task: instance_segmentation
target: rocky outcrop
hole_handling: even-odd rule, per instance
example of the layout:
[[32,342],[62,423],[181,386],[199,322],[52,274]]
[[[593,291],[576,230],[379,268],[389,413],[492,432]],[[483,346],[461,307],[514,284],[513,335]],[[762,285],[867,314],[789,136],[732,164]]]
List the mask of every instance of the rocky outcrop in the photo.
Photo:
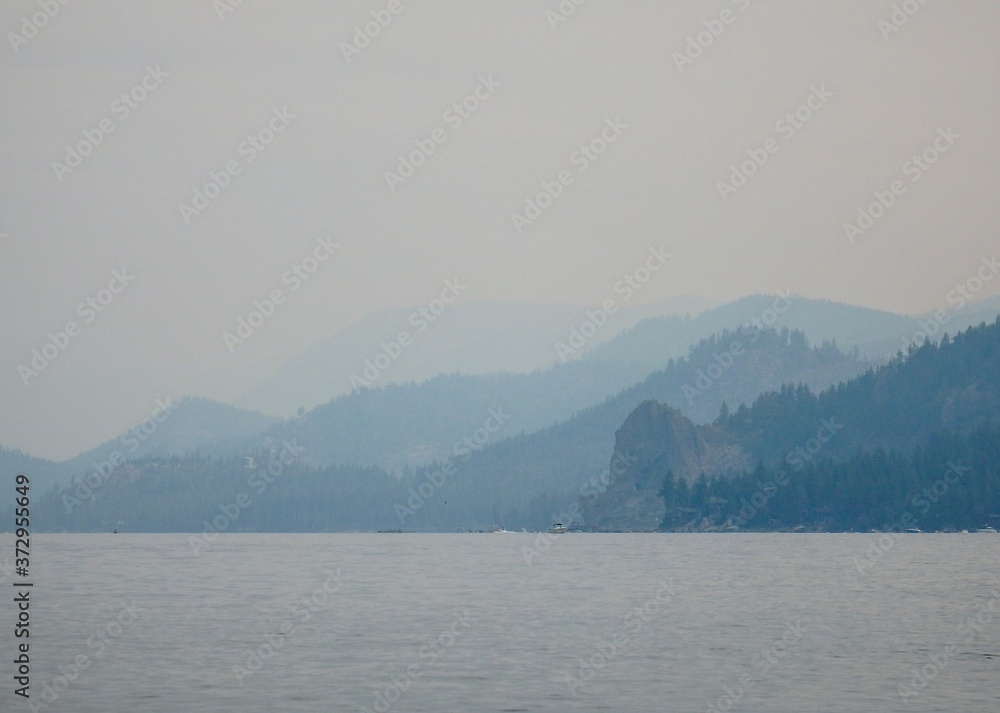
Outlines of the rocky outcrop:
[[580,500],[587,525],[602,530],[655,530],[663,520],[665,506],[658,493],[668,470],[691,484],[703,473],[711,478],[730,470],[740,470],[752,467],[752,456],[728,435],[712,426],[697,426],[675,409],[655,401],[645,401],[635,409],[616,433],[616,447],[610,471],[612,478],[605,492],[591,492]]

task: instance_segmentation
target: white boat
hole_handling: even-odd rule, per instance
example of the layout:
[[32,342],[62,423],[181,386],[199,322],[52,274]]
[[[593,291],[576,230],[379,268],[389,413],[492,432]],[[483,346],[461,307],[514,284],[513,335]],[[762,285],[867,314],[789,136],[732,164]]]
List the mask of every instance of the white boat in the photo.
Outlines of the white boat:
[[980,528],[975,531],[978,533],[983,533],[998,534],[998,531],[994,528],[990,526],[985,526],[987,527]]
[[561,523],[555,523],[548,531],[549,534],[562,534],[567,532],[567,528]]

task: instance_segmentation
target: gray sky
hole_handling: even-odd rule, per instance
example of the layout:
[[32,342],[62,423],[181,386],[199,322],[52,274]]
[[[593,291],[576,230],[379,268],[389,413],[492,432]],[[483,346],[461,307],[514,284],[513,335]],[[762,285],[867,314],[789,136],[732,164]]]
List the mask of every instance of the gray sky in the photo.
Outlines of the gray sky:
[[[668,3],[589,0],[553,29],[545,11],[557,11],[559,0],[400,0],[401,11],[349,62],[342,48],[389,0],[283,3],[247,0],[221,19],[211,0],[70,2],[34,33],[21,18],[43,12],[35,1],[11,0],[0,7],[0,88],[5,104],[0,120],[0,330],[0,444],[51,457],[68,457],[149,416],[158,398],[188,394],[231,400],[290,356],[379,309],[427,304],[451,277],[470,286],[460,299],[598,305],[653,246],[665,245],[673,255],[669,277],[651,282],[636,302],[693,294],[721,300],[789,287],[798,293],[909,314],[947,306],[946,295],[997,250],[999,6],[987,0],[927,3],[895,31],[887,33],[893,2],[781,3],[771,0]],[[230,354],[221,336],[278,287],[287,298],[246,343]],[[81,331],[27,386],[18,369],[72,319]],[[906,190],[852,245],[843,226],[896,181]],[[510,218],[564,170],[573,180],[523,233]],[[186,222],[178,208],[231,162],[239,171],[205,209]],[[436,132],[447,139],[393,192],[384,175]],[[340,246],[297,291],[282,275],[308,258],[326,235]],[[767,161],[724,201],[717,184],[770,139]],[[77,306],[100,292],[121,268],[134,279],[98,313]],[[53,167],[86,132],[102,140],[71,172]],[[676,54],[726,10],[709,44],[680,71]],[[601,150],[602,133],[615,139],[593,162],[574,153],[591,141]],[[813,97],[798,129],[779,122]],[[460,124],[448,110],[479,88]],[[936,162],[920,169],[906,163],[927,149]],[[1000,293],[999,280],[987,283],[978,297]],[[242,143],[262,130],[261,147]]]

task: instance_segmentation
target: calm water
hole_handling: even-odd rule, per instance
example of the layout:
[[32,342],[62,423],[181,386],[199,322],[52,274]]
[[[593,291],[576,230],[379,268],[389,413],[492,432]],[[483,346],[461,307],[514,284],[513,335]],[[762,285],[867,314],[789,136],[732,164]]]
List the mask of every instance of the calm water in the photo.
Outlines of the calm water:
[[[224,535],[195,556],[186,535],[43,535],[34,537],[31,647],[33,701],[47,682],[62,691],[46,710],[74,713],[133,711],[166,712],[376,711],[442,712],[543,711],[930,711],[996,712],[1000,707],[1000,535],[901,535],[861,573],[856,565],[874,541],[871,535],[563,535],[526,563],[537,536],[519,534],[383,535]],[[12,692],[13,606],[9,593],[0,603],[1,711],[29,710]],[[13,540],[1,538],[0,563],[13,553]],[[900,686],[914,686],[905,702]],[[87,661],[78,675],[70,666]]]

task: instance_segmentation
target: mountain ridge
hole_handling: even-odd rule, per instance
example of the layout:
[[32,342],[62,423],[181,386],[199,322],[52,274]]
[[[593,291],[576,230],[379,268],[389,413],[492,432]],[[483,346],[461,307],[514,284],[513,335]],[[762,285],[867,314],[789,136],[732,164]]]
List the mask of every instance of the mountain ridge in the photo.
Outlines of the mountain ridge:
[[703,477],[707,484],[735,478],[758,464],[766,468],[787,467],[797,472],[820,457],[841,461],[863,451],[891,449],[905,455],[942,433],[965,434],[979,427],[997,425],[1000,410],[1000,316],[991,324],[969,329],[937,344],[929,341],[893,361],[814,395],[805,385],[785,385],[778,391],[763,394],[750,406],[743,405],[710,424],[695,425],[669,405],[648,400],[631,413],[617,433],[613,452],[634,454],[635,458],[600,499],[581,501],[587,523],[602,529],[656,529],[666,513],[660,489],[691,488]]

